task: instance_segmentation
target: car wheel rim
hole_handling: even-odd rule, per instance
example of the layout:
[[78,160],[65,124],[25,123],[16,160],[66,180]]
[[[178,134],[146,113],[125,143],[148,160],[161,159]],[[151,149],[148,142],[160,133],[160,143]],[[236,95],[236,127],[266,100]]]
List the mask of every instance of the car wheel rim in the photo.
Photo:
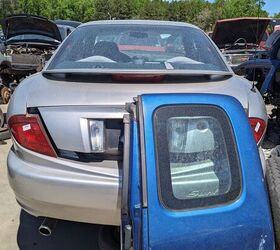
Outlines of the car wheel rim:
[[8,88],[5,87],[1,89],[1,94],[2,100],[4,104],[7,104],[10,98],[10,92]]

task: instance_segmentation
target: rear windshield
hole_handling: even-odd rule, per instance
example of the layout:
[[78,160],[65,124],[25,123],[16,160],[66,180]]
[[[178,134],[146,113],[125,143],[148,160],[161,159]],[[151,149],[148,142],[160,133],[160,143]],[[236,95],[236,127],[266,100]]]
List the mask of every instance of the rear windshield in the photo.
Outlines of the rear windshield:
[[192,27],[155,25],[123,25],[119,24],[107,25],[90,25],[78,28],[70,35],[61,47],[49,65],[48,70],[57,69],[100,69],[151,70],[198,70],[221,71],[228,71],[228,70],[216,49],[212,44],[207,36],[201,31]]

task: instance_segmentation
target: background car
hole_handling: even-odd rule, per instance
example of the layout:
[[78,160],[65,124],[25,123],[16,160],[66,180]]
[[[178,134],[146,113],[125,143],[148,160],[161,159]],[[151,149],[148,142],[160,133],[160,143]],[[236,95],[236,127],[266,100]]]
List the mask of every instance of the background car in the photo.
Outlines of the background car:
[[61,36],[56,24],[43,17],[25,14],[21,14],[19,15],[15,15],[9,16],[2,20],[1,24],[5,38],[5,49],[2,51],[5,57],[0,63],[0,76],[2,80],[2,84],[8,88],[15,82],[19,83],[24,78],[41,70],[46,62],[51,56],[61,42]]
[[[125,104],[132,101],[135,96],[146,93],[214,93],[232,96],[240,102],[250,122],[256,142],[259,146],[263,138],[267,123],[267,113],[261,96],[249,81],[234,75],[211,39],[202,31],[193,25],[176,22],[154,21],[138,21],[134,20],[120,21],[113,20],[92,22],[81,25],[75,30],[65,40],[45,67],[43,71],[24,80],[15,91],[10,102],[8,113],[8,123],[12,133],[14,143],[8,157],[9,181],[19,203],[26,211],[36,216],[43,216],[68,220],[111,225],[120,225],[121,220],[120,216],[121,202],[120,188],[122,179],[124,136],[123,116],[126,112]],[[131,46],[129,50],[119,47],[118,40],[125,33],[129,39],[120,41],[127,46]],[[167,39],[171,49],[165,49],[164,45]],[[156,38],[152,45],[150,37]],[[262,150],[259,151],[263,160]]]
[[267,52],[263,59],[252,59],[237,66],[234,70],[236,74],[242,75],[247,79],[254,82],[254,83],[264,98],[265,102],[274,106],[271,113],[271,117],[275,117],[278,122],[280,121],[280,109],[279,111],[280,103],[280,91],[279,87],[280,81],[280,31],[274,31],[268,38],[266,42],[266,48]]
[[64,20],[58,19],[53,22],[56,23],[58,25],[62,25],[69,26],[75,28],[77,28],[80,24],[81,26],[82,22],[71,20]]
[[76,28],[71,27],[73,26],[61,25],[57,25],[58,28],[61,36],[61,39],[63,40]]
[[216,23],[211,37],[216,44],[220,48],[229,64],[234,67],[248,60],[253,57],[257,56],[257,54],[263,52],[263,50],[260,46],[261,41],[266,33],[266,30],[272,19],[267,18],[241,17],[243,18],[238,18],[219,20]]

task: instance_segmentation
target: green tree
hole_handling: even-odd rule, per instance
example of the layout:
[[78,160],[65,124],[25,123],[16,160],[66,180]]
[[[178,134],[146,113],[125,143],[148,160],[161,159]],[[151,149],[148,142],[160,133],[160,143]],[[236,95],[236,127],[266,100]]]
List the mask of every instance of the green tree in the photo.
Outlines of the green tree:
[[144,7],[150,0],[133,0],[131,1],[132,7],[132,12],[133,18],[137,18],[139,19],[140,17],[140,13],[141,11]]
[[153,20],[154,19],[159,20],[163,20],[167,18],[168,17],[168,13],[167,9],[169,4],[168,3],[161,0],[149,0],[151,1],[147,1],[140,11],[140,18],[143,19],[149,19]]
[[280,18],[280,12],[273,15],[275,16],[272,17],[276,18]]
[[[57,19],[71,19],[84,22],[92,20],[117,19],[132,19],[130,18],[145,19],[172,20],[192,23],[206,30],[210,30],[217,19],[221,19],[248,16],[259,16],[261,17],[268,16],[267,12],[263,10],[264,4],[264,0],[215,0],[213,4],[206,0],[117,0],[31,0],[0,0],[0,18],[16,13],[26,13],[44,16],[52,20]],[[280,12],[274,16],[280,18]]]
[[43,16],[48,17],[49,11],[47,10],[49,10],[48,6],[49,6],[48,0],[18,0],[18,10],[16,10],[20,13],[25,13],[30,14]]
[[17,10],[17,1],[15,0],[0,0],[0,19],[1,19],[7,16],[8,15],[14,14]]
[[264,10],[263,9],[264,4],[265,4],[263,0],[216,0],[213,5],[214,9],[215,7],[217,11],[216,13],[218,14],[217,18],[220,19],[239,17],[246,16],[256,17],[258,16],[263,17],[267,17],[268,13]]
[[[66,3],[66,7],[67,13],[66,11],[64,19],[68,19],[77,20],[84,22],[90,21],[93,20],[94,12],[94,1],[92,0],[78,0],[80,1],[74,0],[67,0]],[[60,6],[63,7],[65,6]],[[64,8],[59,8],[62,9]]]
[[131,19],[133,16],[133,5],[131,0],[113,0],[111,1],[112,5],[112,9],[111,14],[113,19]]
[[111,0],[95,0],[94,5],[95,7],[94,20],[103,20],[112,19],[113,9],[113,1]]
[[182,7],[182,2],[173,1],[175,2],[171,2],[168,7],[168,19],[172,21],[182,21],[182,17],[181,17],[182,15],[180,14]]

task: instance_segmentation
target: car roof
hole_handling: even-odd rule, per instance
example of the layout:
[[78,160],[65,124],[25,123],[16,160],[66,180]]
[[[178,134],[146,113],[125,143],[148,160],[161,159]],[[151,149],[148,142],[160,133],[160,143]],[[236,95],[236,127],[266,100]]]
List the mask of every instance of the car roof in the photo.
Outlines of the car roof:
[[65,25],[70,26],[76,28],[81,24],[82,24],[82,22],[71,20],[65,20],[57,19],[59,20],[55,20],[54,22],[59,25]]
[[173,26],[189,27],[197,29],[200,29],[196,26],[188,23],[181,22],[169,21],[149,20],[104,20],[100,21],[93,21],[86,23],[80,25],[79,27],[89,26],[94,25],[102,25],[107,24],[105,25],[121,24],[134,25],[132,24],[143,25],[162,25],[162,26],[166,25]]
[[75,30],[75,28],[73,26],[61,24],[57,24],[56,23],[57,27],[62,28],[66,28],[64,29],[68,28],[72,30],[71,31]]

